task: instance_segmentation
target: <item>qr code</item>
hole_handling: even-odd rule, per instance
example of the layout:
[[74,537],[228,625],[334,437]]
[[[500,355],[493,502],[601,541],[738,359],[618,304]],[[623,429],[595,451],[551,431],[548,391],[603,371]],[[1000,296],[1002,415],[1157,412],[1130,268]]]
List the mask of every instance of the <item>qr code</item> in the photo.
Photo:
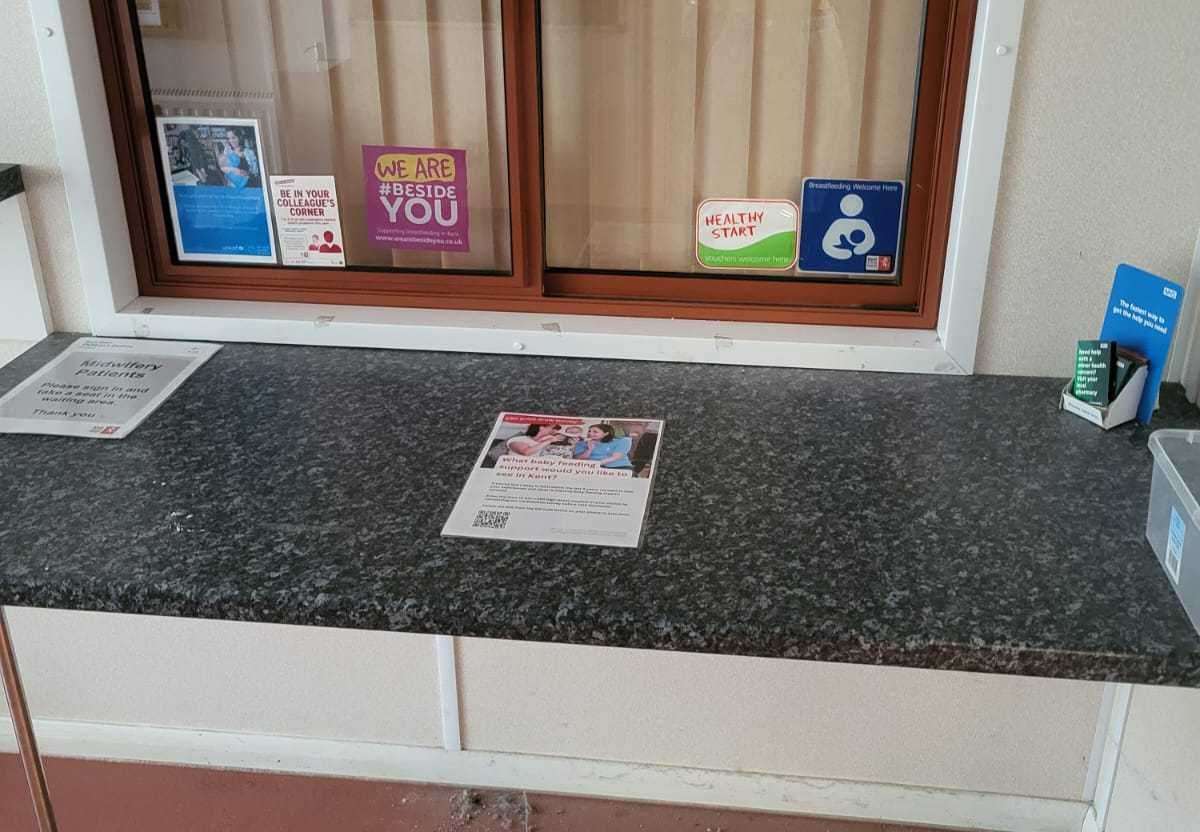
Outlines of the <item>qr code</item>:
[[499,511],[480,510],[477,513],[472,524],[473,527],[489,529],[502,529],[506,528],[511,512]]

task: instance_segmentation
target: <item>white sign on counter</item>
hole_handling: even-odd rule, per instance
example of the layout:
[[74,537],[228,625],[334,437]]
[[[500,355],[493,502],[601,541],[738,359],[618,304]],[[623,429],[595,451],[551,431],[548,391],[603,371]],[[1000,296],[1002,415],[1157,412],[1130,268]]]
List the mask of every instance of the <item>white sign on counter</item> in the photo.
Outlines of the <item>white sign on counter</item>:
[[663,427],[662,420],[501,413],[442,532],[446,535],[525,541],[577,543],[636,548],[639,544],[657,462]]
[[129,434],[220,348],[219,344],[155,341],[135,339],[82,338],[0,399],[0,433],[43,434],[120,440]]

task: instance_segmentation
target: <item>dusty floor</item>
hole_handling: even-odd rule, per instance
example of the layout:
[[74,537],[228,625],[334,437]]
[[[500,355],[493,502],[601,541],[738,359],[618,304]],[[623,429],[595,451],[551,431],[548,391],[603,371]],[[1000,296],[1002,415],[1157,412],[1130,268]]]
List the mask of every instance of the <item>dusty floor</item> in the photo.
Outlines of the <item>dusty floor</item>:
[[[588,832],[598,830],[662,832],[933,832],[909,827],[661,805],[372,781],[237,772],[180,767],[109,763],[51,758],[46,761],[47,777],[61,832],[160,832],[438,832]],[[0,755],[0,831],[34,830],[23,774],[15,755]]]

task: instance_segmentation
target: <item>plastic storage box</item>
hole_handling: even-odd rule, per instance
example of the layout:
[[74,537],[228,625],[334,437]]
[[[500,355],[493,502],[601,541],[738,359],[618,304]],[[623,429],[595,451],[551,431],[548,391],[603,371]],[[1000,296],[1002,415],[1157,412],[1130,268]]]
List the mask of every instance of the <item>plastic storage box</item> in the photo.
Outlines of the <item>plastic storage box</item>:
[[1149,446],[1155,460],[1146,529],[1146,536],[1180,599],[1193,625],[1200,633],[1200,504],[1196,501],[1200,491],[1200,431],[1186,430],[1157,430],[1150,435]]

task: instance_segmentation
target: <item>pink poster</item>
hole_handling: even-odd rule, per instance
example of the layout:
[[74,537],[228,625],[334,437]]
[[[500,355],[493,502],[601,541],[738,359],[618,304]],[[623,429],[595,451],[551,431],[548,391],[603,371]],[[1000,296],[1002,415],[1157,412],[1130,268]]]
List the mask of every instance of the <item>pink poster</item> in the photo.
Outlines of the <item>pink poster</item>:
[[363,158],[368,236],[371,245],[388,249],[468,252],[470,248],[466,150],[457,149],[381,146],[363,146]]

